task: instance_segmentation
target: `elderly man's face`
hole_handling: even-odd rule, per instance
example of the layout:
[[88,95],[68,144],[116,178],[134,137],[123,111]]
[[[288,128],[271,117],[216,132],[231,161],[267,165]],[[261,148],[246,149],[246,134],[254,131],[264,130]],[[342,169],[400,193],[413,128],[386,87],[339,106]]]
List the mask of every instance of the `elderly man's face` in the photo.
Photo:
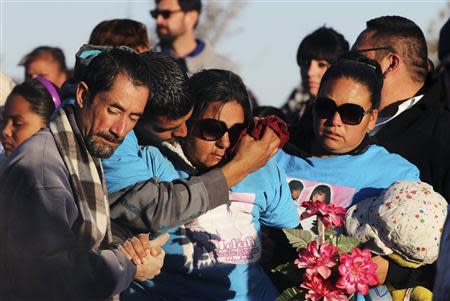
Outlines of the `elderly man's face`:
[[149,90],[147,86],[136,86],[127,75],[118,73],[110,90],[97,93],[93,99],[89,96],[89,88],[83,81],[79,86],[77,92],[77,101],[81,111],[78,122],[87,147],[89,151],[93,156],[101,158],[106,158],[110,157],[136,123],[143,112],[149,95]]

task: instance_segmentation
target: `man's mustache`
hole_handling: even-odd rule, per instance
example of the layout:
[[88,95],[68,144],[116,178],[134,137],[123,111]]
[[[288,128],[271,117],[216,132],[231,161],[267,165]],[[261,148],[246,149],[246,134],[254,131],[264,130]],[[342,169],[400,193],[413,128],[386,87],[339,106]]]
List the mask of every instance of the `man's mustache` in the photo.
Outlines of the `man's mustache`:
[[96,135],[108,141],[109,142],[117,144],[121,144],[123,142],[124,138],[125,137],[118,137],[110,133],[106,132],[100,132]]

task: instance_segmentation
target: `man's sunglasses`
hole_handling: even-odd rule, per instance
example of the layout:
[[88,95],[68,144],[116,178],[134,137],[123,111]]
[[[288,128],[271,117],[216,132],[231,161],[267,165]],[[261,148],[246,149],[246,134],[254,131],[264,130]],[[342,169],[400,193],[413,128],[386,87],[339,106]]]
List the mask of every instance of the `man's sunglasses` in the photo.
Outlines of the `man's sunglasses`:
[[355,50],[355,52],[361,53],[361,52],[378,51],[387,51],[395,54],[396,52],[392,47],[388,46],[381,46],[383,47],[378,47],[362,49]]
[[343,123],[349,125],[356,125],[360,124],[364,116],[369,113],[373,112],[373,108],[366,111],[360,106],[356,104],[347,103],[337,106],[335,102],[331,99],[324,97],[320,97],[315,100],[314,107],[315,112],[319,118],[324,119],[330,119],[338,112]]
[[236,124],[229,128],[227,126],[224,122],[216,119],[202,119],[196,122],[196,126],[198,129],[201,139],[208,141],[215,141],[221,138],[224,134],[228,132],[229,136],[230,144],[231,146],[235,144],[239,138],[240,134],[246,127],[245,123],[240,123]]
[[164,10],[154,9],[150,11],[150,16],[151,14],[152,18],[157,19],[160,14],[163,18],[164,19],[169,19],[172,14],[175,13],[184,11],[182,9],[174,10]]

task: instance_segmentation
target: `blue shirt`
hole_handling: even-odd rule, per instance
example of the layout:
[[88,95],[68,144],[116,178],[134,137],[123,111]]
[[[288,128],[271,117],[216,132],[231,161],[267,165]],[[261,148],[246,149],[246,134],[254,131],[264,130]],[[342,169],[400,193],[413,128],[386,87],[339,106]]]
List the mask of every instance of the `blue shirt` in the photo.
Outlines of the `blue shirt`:
[[[258,262],[262,253],[260,224],[277,227],[296,227],[299,223],[299,218],[295,210],[295,205],[292,201],[284,172],[278,168],[273,158],[266,166],[247,176],[243,181],[230,189],[230,204],[220,206],[199,217],[190,223],[170,231],[170,239],[164,247],[166,254],[163,272],[152,281],[133,282],[130,288],[121,295],[124,300],[148,300],[150,295],[154,299],[171,300],[179,299],[188,300],[216,299],[221,300],[274,300],[279,294]],[[111,157],[103,161],[106,182],[109,192],[117,191],[134,183],[156,177],[162,180],[171,180],[187,175],[182,171],[176,173],[171,163],[154,148],[150,147],[143,148],[138,146],[135,135],[131,132]],[[181,285],[184,289],[180,290]]]
[[[220,206],[204,214],[188,224],[170,231],[170,240],[164,247],[166,254],[163,272],[151,282],[134,283],[132,290],[125,300],[145,300],[148,296],[160,300],[275,300],[279,294],[258,262],[262,251],[260,225],[282,228],[293,228],[299,224],[299,219],[283,172],[272,158],[264,167],[249,175],[230,190],[230,204]],[[186,175],[182,170],[179,175]],[[178,289],[182,285],[183,290]]]
[[[398,180],[419,180],[419,171],[417,167],[399,155],[390,153],[383,147],[372,145],[364,153],[357,155],[341,155],[327,158],[311,157],[306,160],[288,154],[282,151],[277,153],[276,158],[279,166],[286,171],[288,182],[296,180],[302,182],[303,188],[296,201],[298,214],[303,213],[305,209],[301,206],[301,202],[312,200],[316,191],[322,191],[326,201],[331,202],[339,206],[346,208],[366,198],[377,196],[385,189]],[[313,225],[315,218],[312,217],[301,221],[303,228],[310,229]],[[364,300],[363,296],[357,294],[357,301]]]
[[155,177],[160,180],[169,181],[179,178],[177,172],[169,160],[166,159],[156,147],[149,146],[143,147],[139,146],[137,138],[132,130],[125,138],[123,142],[115,151],[112,156],[102,161],[108,193],[112,193],[139,182],[145,181]]
[[307,160],[294,156],[288,154],[283,151],[278,152],[276,156],[277,163],[286,173],[288,177],[288,181],[295,179],[302,181],[304,186],[298,201],[309,200],[309,196],[317,185],[327,185],[330,189],[330,196],[332,202],[341,206],[347,207],[369,197],[378,196],[380,192],[398,180],[419,180],[419,171],[415,165],[398,155],[390,153],[384,148],[376,145],[371,145],[364,153],[357,155],[341,155],[327,158],[311,157],[307,158]]

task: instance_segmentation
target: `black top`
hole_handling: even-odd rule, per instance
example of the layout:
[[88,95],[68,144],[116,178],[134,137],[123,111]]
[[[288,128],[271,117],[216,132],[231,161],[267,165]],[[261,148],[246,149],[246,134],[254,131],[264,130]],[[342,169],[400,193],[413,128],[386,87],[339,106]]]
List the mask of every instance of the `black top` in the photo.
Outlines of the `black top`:
[[432,185],[436,191],[443,195],[447,201],[450,201],[450,111],[441,81],[434,81],[428,87],[422,99],[415,105],[387,123],[375,136],[375,143],[384,147],[390,152],[398,154],[417,166],[420,171],[420,179]]

